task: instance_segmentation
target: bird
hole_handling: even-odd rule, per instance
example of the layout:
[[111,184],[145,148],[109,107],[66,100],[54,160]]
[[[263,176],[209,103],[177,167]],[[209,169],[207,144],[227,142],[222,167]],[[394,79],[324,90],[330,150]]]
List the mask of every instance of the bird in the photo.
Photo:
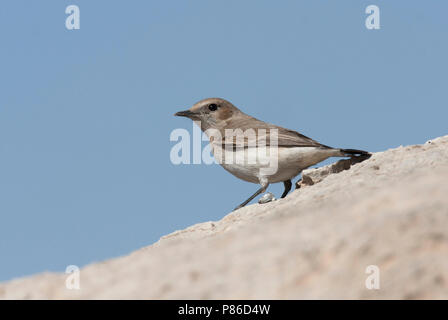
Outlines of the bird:
[[[252,195],[233,210],[242,208],[259,195],[265,192],[270,184],[283,182],[285,188],[280,198],[285,198],[292,188],[292,179],[298,175],[305,169],[325,160],[331,157],[357,157],[363,160],[368,158],[372,155],[367,151],[352,149],[333,148],[318,142],[298,132],[259,120],[243,112],[227,100],[220,98],[207,98],[196,103],[188,110],[176,112],[174,116],[186,117],[194,121],[209,138],[212,152],[214,157],[223,168],[238,178],[248,182],[259,184],[260,188]],[[244,135],[239,141],[238,138],[230,140],[228,132],[253,133]],[[266,161],[273,161],[275,153],[276,170],[266,170]],[[241,161],[225,161],[235,156],[240,156]],[[266,155],[264,159],[253,159],[261,154]]]

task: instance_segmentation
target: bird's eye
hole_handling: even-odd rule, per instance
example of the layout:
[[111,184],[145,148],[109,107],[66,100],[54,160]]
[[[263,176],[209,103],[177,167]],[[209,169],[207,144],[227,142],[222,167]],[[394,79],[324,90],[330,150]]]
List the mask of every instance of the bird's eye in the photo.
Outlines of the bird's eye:
[[216,111],[218,107],[216,104],[210,104],[208,107],[210,111]]

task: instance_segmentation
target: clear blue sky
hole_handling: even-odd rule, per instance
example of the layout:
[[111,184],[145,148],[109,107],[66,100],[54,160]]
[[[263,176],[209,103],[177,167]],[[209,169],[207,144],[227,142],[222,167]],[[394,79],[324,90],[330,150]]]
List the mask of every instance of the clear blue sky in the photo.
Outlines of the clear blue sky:
[[[169,152],[174,143],[168,140],[174,128],[193,129],[188,119],[172,117],[174,112],[188,108],[199,99],[215,96],[226,98],[251,115],[301,132],[331,146],[378,151],[403,145],[422,143],[431,138],[448,134],[447,76],[448,38],[448,1],[324,1],[320,0],[294,1],[150,1],[50,0],[42,1],[4,0],[0,8],[0,240],[0,281],[44,271],[64,271],[68,264],[83,266],[88,263],[122,255],[155,242],[160,236],[196,223],[219,219],[256,190],[259,186],[238,180],[218,166],[194,165],[176,166],[170,163]],[[81,30],[69,31],[65,28],[65,7],[72,3],[81,9]],[[365,7],[377,4],[381,11],[381,30],[365,29]],[[279,195],[283,187],[276,185],[268,189]]]

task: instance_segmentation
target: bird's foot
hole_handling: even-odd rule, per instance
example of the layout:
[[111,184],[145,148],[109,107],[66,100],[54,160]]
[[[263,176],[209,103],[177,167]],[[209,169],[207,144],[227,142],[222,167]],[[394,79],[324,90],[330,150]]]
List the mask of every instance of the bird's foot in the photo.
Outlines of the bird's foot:
[[296,190],[301,188],[302,183],[302,179],[298,180],[295,184],[295,188]]

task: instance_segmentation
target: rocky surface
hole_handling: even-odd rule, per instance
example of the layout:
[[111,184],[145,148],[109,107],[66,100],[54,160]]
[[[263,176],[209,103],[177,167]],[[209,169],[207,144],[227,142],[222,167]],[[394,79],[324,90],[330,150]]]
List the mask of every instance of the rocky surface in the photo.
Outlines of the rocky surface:
[[[254,204],[231,213],[219,221],[201,223],[163,237],[157,243],[134,252],[127,256],[87,266],[80,273],[80,290],[68,290],[65,285],[67,275],[51,273],[41,274],[0,284],[0,299],[68,299],[72,298],[97,299],[310,299],[318,298],[331,299],[418,299],[448,299],[448,135],[420,145],[402,147],[374,154],[370,159],[353,165],[345,160],[323,168],[307,170],[300,188],[285,198],[264,204]],[[366,267],[376,265],[379,271],[379,289],[366,289]]]

